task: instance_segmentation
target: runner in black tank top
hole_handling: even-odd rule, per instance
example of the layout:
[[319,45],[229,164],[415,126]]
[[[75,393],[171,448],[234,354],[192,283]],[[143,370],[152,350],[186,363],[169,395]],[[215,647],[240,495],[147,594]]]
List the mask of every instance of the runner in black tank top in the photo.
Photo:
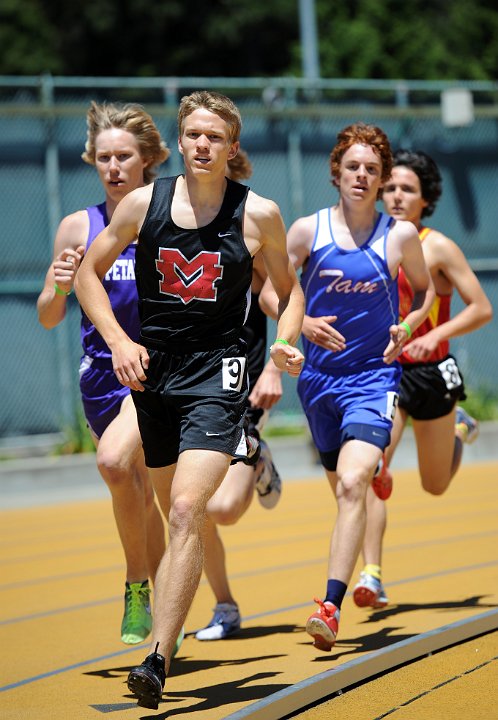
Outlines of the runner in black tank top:
[[[260,439],[261,455],[256,465],[249,467],[239,462],[228,471],[222,483],[208,503],[205,531],[204,573],[213,593],[216,603],[213,615],[209,623],[195,634],[196,639],[203,641],[223,640],[238,633],[241,627],[241,616],[238,603],[232,592],[226,566],[226,551],[217,526],[235,525],[250,506],[256,491],[260,503],[267,509],[274,508],[280,498],[282,482],[273,462],[270,447],[258,437],[270,409],[280,398],[282,393],[281,375],[271,361],[265,366],[267,347],[267,318],[259,306],[259,294],[266,278],[266,271],[261,256],[255,255],[253,266],[250,312],[243,329],[247,344],[249,385],[250,396],[246,417],[246,435]],[[251,176],[252,167],[246,152],[240,149],[237,156],[228,163],[227,174],[233,181],[245,181]]]
[[136,257],[136,275],[140,300],[141,340],[145,346],[167,350],[173,347],[207,349],[221,346],[241,337],[242,328],[247,314],[252,273],[252,259],[245,244],[242,231],[243,212],[249,188],[229,180],[220,212],[209,225],[198,229],[184,229],[177,226],[171,218],[171,206],[177,178],[164,178],[155,182],[150,206],[140,233]]
[[[209,225],[196,229],[184,229],[175,224],[171,217],[171,209],[177,178],[165,178],[155,181],[150,205],[140,232],[136,256],[136,276],[140,301],[141,341],[149,353],[150,362],[144,387],[152,393],[133,392],[148,467],[163,467],[175,463],[179,452],[200,447],[233,455],[245,454],[243,423],[248,391],[246,345],[242,337],[249,301],[253,262],[242,236],[242,220],[248,188],[228,180],[225,194],[219,213]],[[204,401],[195,400],[199,394]]]
[[[183,98],[178,113],[179,149],[184,158],[184,176],[157,182],[153,188],[140,188],[122,201],[109,226],[93,243],[79,271],[75,287],[83,308],[113,351],[113,366],[119,381],[132,389],[147,463],[164,513],[168,516],[170,542],[158,572],[151,651],[143,663],[130,671],[127,685],[142,707],[158,708],[174,645],[191,605],[201,576],[207,502],[222,482],[241,437],[247,394],[247,349],[240,333],[247,313],[253,254],[261,252],[280,302],[278,324],[279,342],[274,342],[269,354],[278,369],[298,377],[304,357],[294,345],[300,333],[303,314],[303,296],[286,252],[285,227],[277,204],[225,179],[226,163],[237,154],[241,123],[239,110],[226,96],[201,90]],[[135,343],[119,328],[99,281],[123,246],[137,238],[136,264],[141,320],[142,343]]]

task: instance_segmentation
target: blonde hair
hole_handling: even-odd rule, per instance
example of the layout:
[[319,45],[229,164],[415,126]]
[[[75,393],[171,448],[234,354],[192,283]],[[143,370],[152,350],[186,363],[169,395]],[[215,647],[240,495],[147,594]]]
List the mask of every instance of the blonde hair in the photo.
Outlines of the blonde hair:
[[228,160],[227,165],[227,176],[231,179],[238,182],[250,178],[252,174],[252,165],[249,159],[247,152],[239,147],[237,155],[233,158]]
[[96,151],[96,138],[100,132],[114,128],[126,131],[134,135],[137,140],[141,157],[148,164],[144,169],[144,183],[149,184],[157,174],[157,166],[169,158],[170,152],[162,138],[152,118],[141,105],[129,103],[125,104],[111,103],[98,104],[93,100],[87,113],[87,140],[85,144],[85,150],[81,156],[84,161],[91,165],[95,165]]
[[235,104],[227,97],[216,92],[206,91],[196,91],[189,95],[182,98],[180,104],[178,114],[178,127],[179,135],[181,136],[185,119],[196,110],[200,108],[204,108],[220,117],[227,123],[229,134],[229,142],[234,143],[239,141],[242,124],[240,112]]

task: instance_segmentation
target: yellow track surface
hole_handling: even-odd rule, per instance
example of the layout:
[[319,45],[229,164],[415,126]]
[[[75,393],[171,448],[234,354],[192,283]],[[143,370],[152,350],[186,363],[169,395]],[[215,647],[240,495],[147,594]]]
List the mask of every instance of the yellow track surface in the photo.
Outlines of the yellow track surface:
[[[444,497],[424,495],[415,471],[397,471],[389,509],[383,572],[390,605],[378,612],[356,609],[349,594],[343,605],[338,641],[330,654],[315,650],[302,626],[314,608],[313,595],[324,595],[330,530],[335,516],[335,505],[325,478],[285,482],[281,501],[274,510],[265,510],[255,501],[244,518],[235,526],[223,530],[232,588],[244,618],[242,632],[235,639],[201,643],[187,635],[167,680],[163,701],[156,712],[138,708],[124,684],[130,667],[141,662],[149,650],[147,644],[130,648],[121,644],[119,637],[124,584],[122,555],[108,499],[11,510],[0,513],[1,580],[0,585],[0,719],[5,720],[87,720],[107,716],[121,720],[150,717],[219,720],[295,684],[377,650],[440,627],[475,617],[498,607],[498,462],[463,466]],[[355,720],[378,720],[387,714],[395,720],[457,718],[468,720],[497,717],[498,633],[490,633],[375,679],[299,716],[305,718],[351,717]],[[204,626],[211,617],[214,599],[203,580],[187,620],[187,633]]]

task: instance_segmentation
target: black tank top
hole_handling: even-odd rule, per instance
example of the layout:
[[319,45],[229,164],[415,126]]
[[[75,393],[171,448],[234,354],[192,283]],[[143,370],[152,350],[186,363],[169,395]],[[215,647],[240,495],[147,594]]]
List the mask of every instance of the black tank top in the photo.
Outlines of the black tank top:
[[191,348],[199,350],[228,345],[240,338],[250,299],[250,288],[252,273],[252,258],[244,242],[243,231],[244,208],[249,188],[228,179],[224,199],[218,215],[206,226],[194,230],[178,227],[171,218],[171,208],[177,177],[157,179],[154,183],[151,200],[139,237],[136,253],[136,279],[138,289],[142,344],[164,350],[176,351]]

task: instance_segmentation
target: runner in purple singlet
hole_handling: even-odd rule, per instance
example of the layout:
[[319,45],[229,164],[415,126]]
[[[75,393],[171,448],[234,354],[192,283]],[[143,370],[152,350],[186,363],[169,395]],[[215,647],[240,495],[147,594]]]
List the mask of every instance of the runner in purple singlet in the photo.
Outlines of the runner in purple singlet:
[[[152,581],[165,548],[164,527],[145,464],[135,408],[128,388],[119,383],[113,370],[111,352],[101,336],[82,312],[81,335],[83,354],[79,369],[81,393],[84,411],[92,437],[97,447],[97,466],[111,493],[114,514],[126,560],[125,608],[121,628],[121,640],[128,644],[141,643],[151,631],[149,577]],[[139,105],[99,104],[92,102],[87,115],[87,140],[83,160],[96,168],[105,194],[105,202],[70,214],[61,221],[54,242],[54,253],[37,306],[40,323],[49,330],[57,325],[65,318],[67,297],[72,291],[74,279],[83,255],[94,239],[109,222],[118,203],[131,191],[152,181],[155,175],[155,168],[167,159],[170,153],[152,119]],[[127,333],[136,340],[139,335],[138,300],[135,279],[135,244],[129,244],[102,279],[116,317]]]

